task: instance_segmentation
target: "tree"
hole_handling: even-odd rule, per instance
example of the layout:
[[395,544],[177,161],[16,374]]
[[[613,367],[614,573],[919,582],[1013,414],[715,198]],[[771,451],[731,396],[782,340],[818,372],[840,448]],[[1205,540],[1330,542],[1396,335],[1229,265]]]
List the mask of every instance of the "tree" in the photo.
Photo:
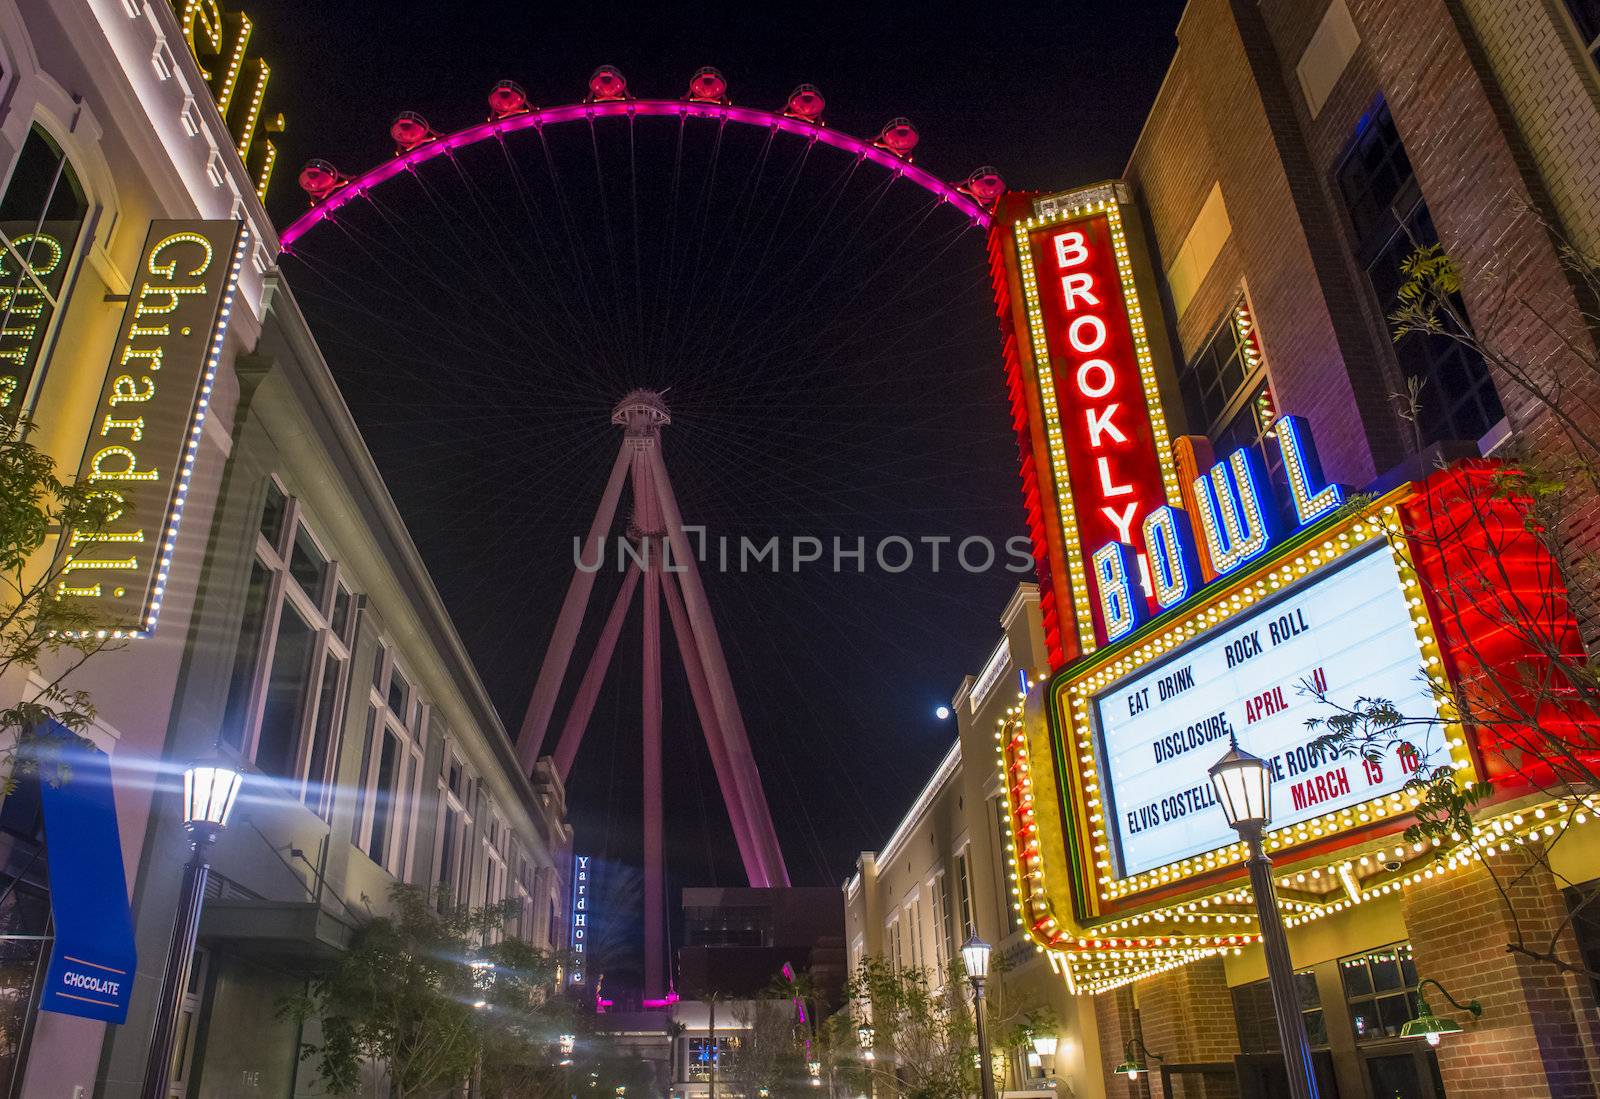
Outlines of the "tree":
[[[72,531],[77,547],[92,546],[103,531],[117,501],[90,484],[60,479],[52,458],[27,441],[28,420],[0,415],[0,582],[0,681],[15,683],[16,701],[0,710],[0,744],[11,753],[52,720],[76,734],[87,728],[96,714],[88,692],[67,686],[68,679],[91,657],[116,643],[98,635],[97,625],[84,612],[62,601],[57,593],[65,572],[66,556],[51,545],[62,531]],[[18,770],[39,769],[47,754],[24,752],[4,782],[8,793]],[[65,771],[45,763],[48,782],[66,778]]]
[[978,1091],[975,1026],[964,995],[965,982],[956,975],[941,985],[922,969],[896,967],[881,959],[868,956],[859,963],[845,987],[850,1016],[862,1026],[870,1026],[870,1060],[862,1056],[854,1071],[880,1095],[898,1095],[908,1099],[964,1099]]
[[739,1029],[737,1047],[718,1063],[719,1091],[752,1099],[767,1095],[775,1099],[804,1099],[810,1086],[804,1052],[804,1038],[791,1000],[760,999],[743,1003],[734,1011],[733,1021]]
[[350,948],[330,970],[312,979],[307,994],[284,1000],[279,1011],[288,1017],[320,1023],[320,1042],[303,1045],[302,1060],[315,1060],[323,1084],[334,1094],[351,1094],[360,1088],[370,1065],[374,1095],[385,1078],[398,1099],[426,1096],[462,1084],[481,1067],[492,1095],[515,1097],[554,1094],[558,1015],[545,998],[555,962],[524,944],[508,940],[478,948],[507,918],[505,904],[474,909],[450,904],[433,905],[425,892],[397,882],[390,892],[392,914],[368,919],[356,931]]
[[[1418,669],[1437,703],[1437,713],[1407,713],[1385,698],[1337,698],[1304,684],[1326,710],[1308,723],[1319,735],[1314,747],[1376,763],[1397,753],[1416,769],[1405,788],[1415,803],[1415,823],[1404,831],[1407,843],[1434,848],[1438,859],[1477,860],[1498,889],[1514,930],[1506,948],[1564,971],[1600,980],[1576,949],[1570,922],[1600,915],[1600,892],[1589,891],[1556,927],[1531,931],[1521,921],[1512,895],[1530,874],[1549,872],[1565,887],[1550,858],[1572,823],[1594,813],[1600,786],[1600,678],[1571,614],[1591,633],[1600,623],[1596,598],[1600,562],[1591,530],[1600,497],[1600,358],[1594,342],[1600,319],[1589,311],[1574,325],[1567,310],[1519,291],[1516,279],[1489,271],[1474,291],[1475,311],[1470,325],[1461,302],[1463,275],[1439,245],[1418,247],[1404,264],[1399,305],[1390,318],[1395,338],[1446,341],[1487,363],[1521,428],[1494,463],[1470,464],[1431,507],[1429,528],[1396,549],[1406,565],[1433,564],[1418,574],[1442,638],[1460,652],[1448,676]],[[1487,746],[1485,777],[1467,783],[1439,749],[1451,724],[1458,724],[1469,742]],[[1525,790],[1552,808],[1505,820],[1480,821],[1475,811],[1500,788]],[[1594,258],[1561,241],[1559,252],[1579,302],[1600,302],[1600,273]],[[1434,396],[1414,384],[1397,399],[1402,416],[1418,430],[1414,445],[1420,452],[1422,409]],[[1505,861],[1492,856],[1515,846],[1532,857]],[[1360,497],[1345,506],[1356,513],[1372,501]],[[1464,559],[1462,545],[1481,547]]]
[[[572,1066],[560,1063],[573,1057],[560,1049],[563,1034],[576,1040],[589,1029],[570,1003],[550,995],[560,969],[558,958],[514,938],[505,938],[481,950],[477,982],[484,1006],[479,1012],[481,1043],[481,1092],[496,1099],[538,1099],[568,1094]],[[486,914],[498,924],[499,909],[490,908]]]

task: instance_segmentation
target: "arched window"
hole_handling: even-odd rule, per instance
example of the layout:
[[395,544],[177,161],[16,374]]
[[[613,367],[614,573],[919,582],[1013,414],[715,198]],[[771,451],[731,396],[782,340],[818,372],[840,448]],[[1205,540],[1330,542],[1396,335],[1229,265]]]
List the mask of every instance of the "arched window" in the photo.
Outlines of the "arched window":
[[78,177],[58,144],[41,128],[34,125],[26,139],[0,203],[0,414],[14,416],[21,410],[38,367],[40,354],[51,319],[60,307],[59,298],[87,210],[86,198]]

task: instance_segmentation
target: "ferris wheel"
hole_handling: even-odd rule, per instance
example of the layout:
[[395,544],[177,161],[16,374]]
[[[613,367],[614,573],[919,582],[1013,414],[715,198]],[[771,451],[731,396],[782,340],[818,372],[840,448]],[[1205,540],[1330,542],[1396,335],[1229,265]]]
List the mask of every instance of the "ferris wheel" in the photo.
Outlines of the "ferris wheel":
[[313,205],[281,233],[281,248],[291,255],[296,241],[325,219],[336,216],[350,201],[368,196],[371,189],[430,160],[485,141],[498,141],[526,129],[541,133],[546,126],[614,118],[634,119],[655,117],[740,124],[793,135],[849,153],[903,177],[987,227],[990,209],[1006,188],[997,171],[983,166],[958,183],[949,183],[911,163],[921,135],[907,117],[891,118],[871,141],[828,128],[824,118],[826,102],[817,87],[804,83],[793,90],[781,112],[735,105],[729,100],[727,79],[710,66],[697,70],[681,100],[634,98],[620,70],[602,65],[589,77],[588,96],[578,103],[548,108],[535,107],[519,83],[502,80],[488,92],[489,120],[441,135],[417,111],[402,111],[389,128],[396,145],[396,157],[349,178],[323,158],[307,162],[298,179]]
[[[616,67],[599,67],[580,102],[541,107],[509,79],[489,90],[486,118],[450,131],[406,110],[389,127],[392,155],[348,175],[325,158],[309,161],[298,176],[311,205],[281,232],[285,268],[425,556],[501,711],[515,716],[573,567],[572,533],[588,529],[617,444],[612,410],[623,395],[644,389],[670,402],[672,486],[684,517],[714,516],[731,534],[805,529],[808,536],[853,538],[902,517],[986,509],[996,533],[1015,524],[1014,441],[996,365],[986,231],[1005,184],[992,167],[950,180],[924,167],[916,125],[897,116],[863,139],[830,125],[822,92],[803,83],[776,110],[734,105],[721,72],[701,68],[679,98],[636,97]],[[836,671],[784,653],[849,653],[856,600],[831,601],[839,576],[706,578],[717,621],[765,624],[730,644],[727,658],[759,757],[797,715],[769,686],[774,663],[814,697]],[[887,581],[908,625],[899,645],[908,663],[920,659],[919,633],[987,622],[992,596],[963,599],[960,576],[933,583],[898,574]],[[757,758],[780,819],[804,819],[806,776],[784,762],[776,791],[767,758]],[[870,757],[864,729],[819,710],[819,760],[849,749]],[[853,773],[863,833],[881,830],[874,791]],[[586,700],[598,728],[615,701],[605,692]],[[782,857],[769,852],[766,879],[782,880]],[[576,642],[579,662],[596,641],[588,626]],[[600,575],[599,591],[621,592],[626,581]],[[917,782],[920,764],[885,757]],[[746,806],[763,833],[765,806]]]

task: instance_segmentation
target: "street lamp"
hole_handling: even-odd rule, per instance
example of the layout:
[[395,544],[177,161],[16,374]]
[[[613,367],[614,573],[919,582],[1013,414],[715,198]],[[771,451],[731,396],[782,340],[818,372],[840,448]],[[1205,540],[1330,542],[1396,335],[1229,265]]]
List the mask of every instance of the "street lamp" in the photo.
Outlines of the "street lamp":
[[1432,983],[1450,1003],[1459,1010],[1469,1011],[1475,1018],[1482,1016],[1482,1007],[1476,999],[1462,1005],[1436,980],[1428,979],[1419,983],[1417,991],[1417,1016],[1403,1025],[1400,1037],[1423,1037],[1432,1046],[1439,1046],[1442,1035],[1463,1032],[1462,1026],[1451,1019],[1434,1015],[1422,993],[1422,987]]
[[962,960],[974,993],[974,1006],[979,1057],[980,1082],[982,1089],[982,1099],[995,1099],[993,1073],[990,1057],[984,1014],[984,988],[989,973],[992,947],[974,934],[961,947]]
[[1054,1058],[1057,1052],[1059,1039],[1057,1035],[1050,1033],[1039,1033],[1033,1035],[1031,1039],[1034,1054],[1038,1060],[1041,1075],[1049,1075],[1054,1069]]
[[142,1095],[144,1099],[167,1099],[182,995],[188,983],[209,870],[209,851],[220,831],[226,826],[242,782],[240,773],[224,765],[192,765],[183,775],[183,821],[191,841],[191,856],[185,867],[148,1055]]
[[1278,908],[1271,863],[1261,841],[1271,814],[1271,777],[1265,761],[1239,748],[1236,738],[1231,738],[1231,748],[1209,771],[1214,790],[1230,824],[1249,848],[1248,871],[1258,918],[1291,1099],[1318,1099],[1318,1089],[1310,1053],[1309,1042],[1296,988],[1285,928]]
[[1146,1071],[1146,1058],[1164,1062],[1165,1056],[1149,1051],[1140,1038],[1136,1037],[1124,1043],[1124,1061],[1113,1070],[1114,1074],[1127,1076],[1130,1081],[1136,1081],[1140,1073]]
[[857,1034],[859,1046],[862,1052],[862,1060],[867,1061],[875,1060],[875,1054],[873,1046],[874,1030],[871,1025],[862,1025],[857,1028]]

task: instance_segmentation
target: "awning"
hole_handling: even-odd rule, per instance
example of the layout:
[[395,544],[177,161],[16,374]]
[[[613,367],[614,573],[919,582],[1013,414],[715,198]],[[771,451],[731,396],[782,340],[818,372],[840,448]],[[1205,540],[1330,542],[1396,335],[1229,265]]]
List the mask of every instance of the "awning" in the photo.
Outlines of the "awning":
[[137,959],[108,757],[53,721],[47,731],[34,742],[40,767],[40,790],[47,845],[54,941],[40,1004],[41,1009],[115,1023],[124,1023],[132,994]]

